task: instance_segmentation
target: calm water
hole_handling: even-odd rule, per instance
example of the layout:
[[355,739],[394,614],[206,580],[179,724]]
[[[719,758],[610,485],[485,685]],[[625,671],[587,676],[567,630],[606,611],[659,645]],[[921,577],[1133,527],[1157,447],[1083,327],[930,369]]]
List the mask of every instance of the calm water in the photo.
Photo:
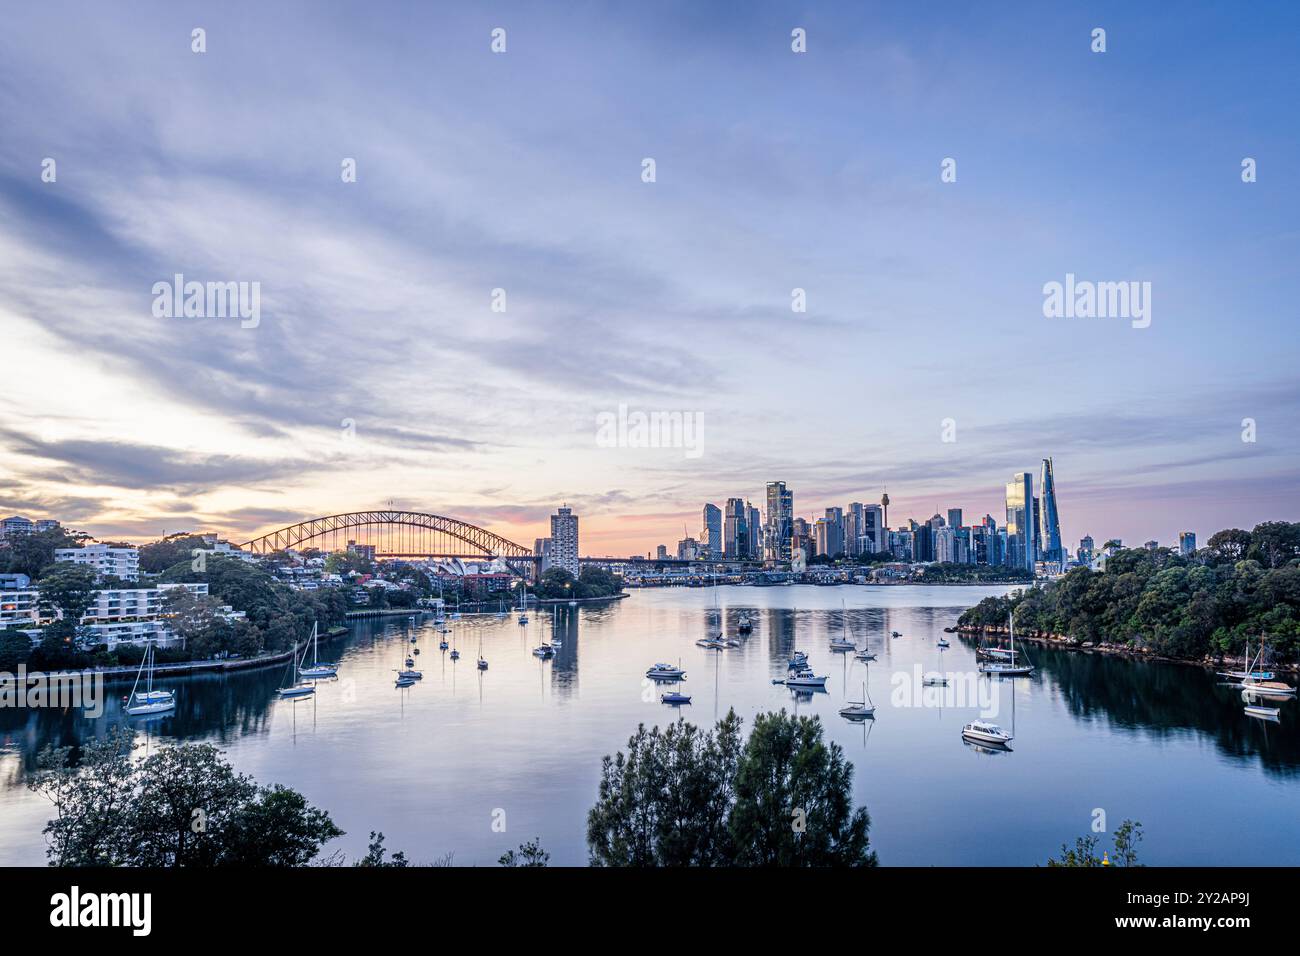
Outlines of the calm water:
[[[161,682],[180,691],[176,716],[139,727],[150,749],[178,739],[216,743],[241,772],[300,789],[348,832],[336,845],[352,857],[363,852],[370,829],[385,831],[388,846],[424,863],[452,852],[457,864],[491,865],[507,849],[537,835],[558,864],[585,864],[585,814],[596,794],[601,757],[625,745],[639,722],[664,724],[678,714],[644,688],[643,673],[655,661],[683,662],[694,704],[679,710],[688,720],[708,724],[732,706],[745,718],[776,707],[819,716],[854,764],[856,800],[871,811],[873,843],[885,865],[1035,865],[1089,828],[1093,808],[1105,808],[1112,828],[1127,816],[1144,823],[1143,861],[1154,864],[1300,864],[1300,704],[1284,702],[1281,724],[1263,724],[1242,714],[1240,696],[1201,670],[1031,648],[1033,678],[993,682],[1002,726],[1016,730],[1012,752],[987,754],[962,743],[959,728],[979,713],[975,706],[900,706],[892,678],[915,670],[973,671],[974,646],[955,635],[942,659],[935,643],[962,610],[999,588],[797,587],[716,589],[729,634],[741,609],[755,609],[756,627],[740,648],[715,653],[695,646],[714,612],[712,590],[639,591],[609,607],[544,610],[525,627],[490,615],[453,622],[460,662],[439,653],[433,625],[391,618],[359,622],[322,655],[343,661],[339,681],[321,685],[314,699],[296,702],[274,700],[282,669]],[[0,864],[43,864],[46,803],[23,786],[36,752],[45,742],[76,742],[123,718],[112,708],[98,722],[63,713],[0,711]],[[826,692],[799,698],[772,682],[795,647],[807,651],[817,672],[830,675]],[[845,619],[850,636],[879,655],[870,669],[826,647]],[[853,725],[836,714],[845,699],[859,699],[864,678],[877,711],[876,721]],[[416,634],[424,681],[402,692],[391,684]],[[564,642],[554,661],[540,662],[529,650],[554,633]],[[480,640],[491,669],[480,674],[474,664]],[[502,810],[507,832],[492,830]]]

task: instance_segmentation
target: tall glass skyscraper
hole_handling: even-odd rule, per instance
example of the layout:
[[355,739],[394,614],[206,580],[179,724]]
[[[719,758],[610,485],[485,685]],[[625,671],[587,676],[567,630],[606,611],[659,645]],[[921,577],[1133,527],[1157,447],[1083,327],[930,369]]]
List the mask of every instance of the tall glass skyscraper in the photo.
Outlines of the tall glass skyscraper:
[[1022,472],[1016,474],[1006,488],[1006,544],[1005,559],[1008,566],[1033,571],[1036,560],[1033,531],[1033,482],[1031,472]]
[[1038,503],[1039,507],[1038,523],[1041,536],[1042,560],[1054,563],[1059,566],[1064,562],[1064,555],[1055,490],[1053,463],[1051,458],[1043,458],[1042,463]]
[[769,561],[789,561],[791,556],[791,538],[793,530],[793,496],[783,481],[768,482],[766,487],[767,499],[767,535],[766,556]]
[[709,552],[710,556],[716,558],[721,555],[723,550],[722,539],[722,510],[710,503],[706,503],[703,508],[702,520],[701,543]]

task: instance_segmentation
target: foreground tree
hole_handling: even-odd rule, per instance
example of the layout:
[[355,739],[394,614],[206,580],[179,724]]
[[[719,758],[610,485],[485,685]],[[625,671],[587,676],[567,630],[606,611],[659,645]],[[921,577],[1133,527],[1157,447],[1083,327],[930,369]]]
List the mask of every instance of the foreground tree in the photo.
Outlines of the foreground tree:
[[1062,843],[1060,858],[1048,858],[1047,867],[1099,867],[1109,865],[1133,867],[1138,866],[1136,846],[1143,838],[1140,822],[1127,819],[1114,832],[1112,852],[1099,857],[1096,852],[1100,839],[1097,835],[1088,835],[1077,838],[1073,847]]
[[640,727],[628,743],[628,752],[604,758],[598,801],[587,816],[590,863],[600,866],[830,866],[875,865],[876,859],[868,844],[869,819],[865,810],[853,810],[851,794],[852,770],[837,745],[824,743],[820,721],[778,713],[759,716],[749,740],[742,745],[739,719],[733,710],[709,733],[681,720],[665,729]]
[[511,850],[501,856],[498,861],[501,866],[512,868],[530,868],[547,867],[550,856],[549,852],[541,849],[539,837],[525,843],[521,844],[518,850]]
[[57,815],[45,827],[51,866],[302,866],[312,861],[326,841],[344,834],[323,811],[311,806],[298,792],[281,786],[260,787],[249,777],[235,773],[216,748],[206,744],[189,744],[166,748],[139,762],[132,759],[132,734],[119,727],[103,739],[89,742],[74,763],[72,749],[46,747],[38,759],[38,770],[28,785],[52,801]]

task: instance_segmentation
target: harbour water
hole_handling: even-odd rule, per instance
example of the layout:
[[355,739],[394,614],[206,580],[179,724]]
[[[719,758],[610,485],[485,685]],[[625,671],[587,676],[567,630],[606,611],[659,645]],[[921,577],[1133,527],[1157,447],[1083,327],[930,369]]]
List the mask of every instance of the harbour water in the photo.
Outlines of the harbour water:
[[[644,590],[609,605],[534,610],[527,626],[486,613],[451,622],[459,662],[440,651],[431,619],[380,618],[357,621],[321,655],[342,662],[340,676],[303,701],[276,700],[282,668],[159,681],[179,694],[174,717],[133,722],[144,749],[182,741],[211,741],[242,773],[299,789],[348,833],[330,847],[358,857],[374,829],[418,863],[451,856],[457,865],[492,865],[502,852],[537,836],[556,865],[585,864],[585,816],[596,796],[602,756],[622,748],[636,728],[679,718],[708,725],[732,707],[750,724],[755,713],[781,708],[819,717],[855,767],[855,799],[871,811],[871,840],[883,865],[1035,865],[1091,829],[1096,808],[1104,811],[1110,830],[1127,817],[1143,823],[1142,862],[1159,865],[1300,864],[1300,703],[1284,703],[1279,724],[1245,717],[1239,694],[1202,669],[1032,647],[1033,677],[995,681],[971,678],[976,658],[971,639],[949,634],[950,650],[936,644],[965,607],[1003,587],[791,587]],[[104,717],[90,721],[76,712],[0,710],[0,865],[40,865],[46,857],[41,829],[51,808],[24,785],[42,745],[75,743],[125,720],[115,684]],[[1015,737],[1009,752],[989,753],[962,743],[960,728],[991,702]],[[651,663],[681,661],[691,705],[669,708],[643,675]],[[825,692],[799,696],[778,683],[794,649],[806,651],[816,673],[829,675]],[[754,632],[722,652],[695,646],[720,614],[729,637],[743,611],[753,614]],[[860,700],[863,681],[877,709],[875,721],[852,724],[837,714],[846,699]],[[424,680],[402,691],[392,685],[415,635]],[[869,668],[827,645],[841,631],[878,655]],[[921,672],[952,672],[954,700],[919,688]],[[553,660],[540,660],[531,649],[554,635],[561,643]],[[475,669],[480,640],[489,670]]]

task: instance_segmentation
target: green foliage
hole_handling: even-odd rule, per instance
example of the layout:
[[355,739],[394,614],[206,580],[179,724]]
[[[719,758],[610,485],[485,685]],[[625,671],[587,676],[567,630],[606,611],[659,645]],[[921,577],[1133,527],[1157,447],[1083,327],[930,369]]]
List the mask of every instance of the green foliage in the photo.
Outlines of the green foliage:
[[42,643],[50,645],[50,654],[59,644],[74,650],[73,643],[80,625],[80,620],[94,599],[96,587],[94,571],[89,567],[65,563],[56,565],[44,575],[38,583],[40,609],[43,615],[54,615],[57,611],[61,616],[43,628]]
[[952,583],[974,583],[1031,582],[1034,576],[1028,570],[1003,566],[942,562],[937,562],[924,566],[917,580],[921,583],[931,584]]
[[33,646],[30,636],[16,629],[7,628],[0,631],[0,672],[14,673],[21,664],[27,663],[33,651]]
[[1187,559],[1169,550],[1127,549],[1109,556],[1101,573],[1078,567],[1050,584],[1025,590],[1014,598],[987,598],[961,615],[960,626],[995,629],[1005,626],[1008,610],[1014,609],[1017,632],[1064,635],[1077,642],[1107,642],[1142,648],[1169,657],[1199,659],[1209,655],[1241,655],[1248,641],[1257,646],[1263,636],[1272,654],[1283,660],[1296,660],[1300,649],[1300,524],[1270,521],[1248,533],[1234,528],[1213,535],[1204,549]]
[[156,542],[140,546],[139,551],[139,566],[141,571],[148,574],[157,574],[182,562],[188,564],[192,559],[194,549],[210,550],[211,546],[200,534],[178,533],[166,537]]
[[24,535],[19,535],[11,539],[9,547],[0,552],[0,572],[25,574],[34,581],[38,580],[49,570],[55,566],[54,553],[56,549],[80,546],[90,536],[79,532],[69,532],[60,527]]
[[868,843],[869,820],[865,809],[852,809],[852,769],[836,743],[824,743],[819,719],[790,717],[784,712],[760,715],[748,740],[742,744],[739,718],[731,710],[710,733],[679,720],[665,729],[640,727],[628,743],[628,752],[604,758],[598,800],[588,815],[588,845],[592,866],[874,866],[877,860]]
[[1078,837],[1073,846],[1062,844],[1059,858],[1049,858],[1046,865],[1051,868],[1064,867],[1100,867],[1104,865],[1127,867],[1139,866],[1136,847],[1143,837],[1141,823],[1127,819],[1114,832],[1112,851],[1104,857],[1096,855],[1100,837],[1092,834]]
[[404,852],[393,853],[391,857],[386,859],[386,851],[383,846],[385,837],[382,832],[371,831],[367,854],[358,860],[354,865],[360,867],[404,868],[410,866]]
[[543,573],[540,584],[535,588],[539,598],[559,600],[609,597],[622,592],[624,583],[620,577],[602,568],[594,567],[583,568],[577,580],[565,568],[553,567]]
[[547,867],[550,856],[549,852],[543,850],[540,845],[540,837],[519,845],[518,850],[511,850],[501,856],[498,861],[501,866],[513,868],[520,867]]
[[76,765],[70,748],[45,747],[38,759],[38,770],[27,785],[51,800],[57,814],[45,827],[51,866],[304,866],[312,860],[325,842],[343,834],[326,813],[308,804],[300,794],[283,786],[260,787],[247,776],[236,774],[217,749],[208,744],[186,744],[160,749],[139,763],[132,759],[132,734],[119,727],[105,737],[87,742]]

